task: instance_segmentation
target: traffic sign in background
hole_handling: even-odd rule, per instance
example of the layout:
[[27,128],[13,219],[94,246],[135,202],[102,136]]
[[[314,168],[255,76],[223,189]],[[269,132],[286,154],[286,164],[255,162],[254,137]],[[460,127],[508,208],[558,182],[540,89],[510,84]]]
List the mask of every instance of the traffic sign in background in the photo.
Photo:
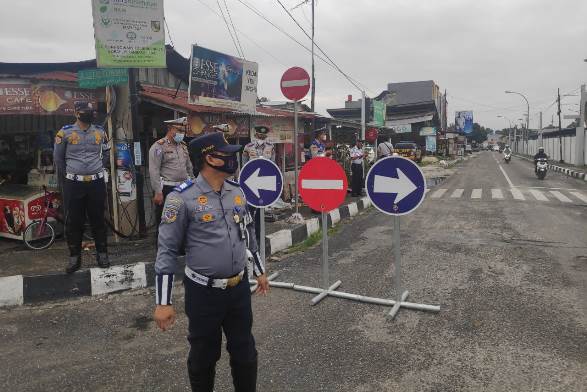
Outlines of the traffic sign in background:
[[255,207],[266,207],[275,203],[279,198],[282,192],[283,186],[283,176],[277,165],[269,159],[262,158],[258,158],[249,161],[242,167],[239,178],[239,182],[249,204]]
[[404,215],[409,213],[419,207],[425,197],[426,189],[426,181],[423,173],[416,163],[406,158],[393,156],[377,161],[369,171],[366,180],[366,184],[367,194],[374,206],[382,212],[391,215]]
[[302,67],[292,67],[285,71],[281,79],[280,87],[284,96],[290,100],[297,101],[306,96],[310,88],[310,76]]
[[344,202],[347,192],[347,177],[342,167],[335,161],[329,158],[321,157],[312,158],[312,159],[302,167],[299,175],[298,186],[299,192],[304,202],[313,210],[323,212],[327,212],[336,208]]

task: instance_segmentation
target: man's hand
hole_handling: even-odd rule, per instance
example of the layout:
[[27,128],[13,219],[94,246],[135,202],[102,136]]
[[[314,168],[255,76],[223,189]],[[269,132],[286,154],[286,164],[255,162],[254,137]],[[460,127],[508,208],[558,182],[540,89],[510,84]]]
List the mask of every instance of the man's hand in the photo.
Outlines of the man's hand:
[[171,305],[157,305],[154,314],[154,319],[158,326],[162,331],[166,331],[171,328],[175,321],[176,317],[176,313],[174,307]]
[[161,205],[163,202],[163,193],[159,192],[161,193],[156,193],[153,198],[153,200],[154,204],[159,205]]
[[266,295],[269,291],[270,290],[269,281],[267,278],[266,274],[264,274],[256,278],[258,286],[256,292],[257,294]]

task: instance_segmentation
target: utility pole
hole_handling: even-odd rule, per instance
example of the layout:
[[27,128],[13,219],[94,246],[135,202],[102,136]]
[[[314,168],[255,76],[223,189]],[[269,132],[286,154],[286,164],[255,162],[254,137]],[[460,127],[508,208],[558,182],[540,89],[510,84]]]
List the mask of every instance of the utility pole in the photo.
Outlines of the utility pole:
[[315,43],[314,45],[315,27],[315,0],[311,0],[312,16],[312,28],[311,35],[312,39],[311,56],[312,57],[311,62],[312,73],[311,78],[312,78],[311,83],[311,111],[314,112],[315,110],[315,66],[314,51]]
[[559,146],[560,158],[559,163],[564,163],[563,153],[562,140],[562,134],[561,113],[561,103],[560,88],[558,88],[557,95],[558,108],[557,112],[558,116],[558,120],[559,126],[558,125],[559,131]]
[[543,128],[543,113],[544,112],[540,111],[540,115],[539,120],[540,118],[539,129],[539,146],[543,147],[543,134],[542,136]]
[[[133,142],[133,146],[136,146],[141,141],[139,132],[140,122],[138,114],[138,98],[136,76],[137,69],[129,68],[129,80],[131,115]],[[136,187],[137,205],[139,236],[142,237],[146,236],[146,229],[145,212],[143,188],[143,177],[140,166],[135,168],[136,178]],[[144,156],[144,155],[141,150],[141,155]]]

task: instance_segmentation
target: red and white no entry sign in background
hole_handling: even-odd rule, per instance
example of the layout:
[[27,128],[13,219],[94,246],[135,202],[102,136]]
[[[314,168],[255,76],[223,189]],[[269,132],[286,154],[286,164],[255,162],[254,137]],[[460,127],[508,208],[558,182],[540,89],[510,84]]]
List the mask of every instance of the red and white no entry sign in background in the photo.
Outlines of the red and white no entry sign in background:
[[344,202],[347,192],[347,177],[342,167],[335,161],[331,159],[323,157],[317,157],[312,159],[303,166],[299,174],[298,187],[301,197],[306,204],[313,210],[323,212],[327,212],[336,208]]
[[292,67],[285,71],[281,79],[280,87],[284,96],[290,100],[297,101],[306,96],[310,88],[310,76],[302,67]]

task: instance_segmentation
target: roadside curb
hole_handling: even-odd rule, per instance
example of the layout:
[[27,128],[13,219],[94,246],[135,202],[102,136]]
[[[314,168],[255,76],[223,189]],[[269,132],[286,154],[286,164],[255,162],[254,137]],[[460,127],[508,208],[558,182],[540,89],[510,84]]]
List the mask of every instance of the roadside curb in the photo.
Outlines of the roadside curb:
[[[559,172],[568,176],[586,181],[587,181],[587,173],[555,165],[549,163],[548,168],[556,172]],[[515,154],[513,155],[517,157],[528,161],[533,163],[533,159],[521,155]]]
[[[151,287],[155,284],[154,262],[141,262],[133,264],[116,265],[106,269],[94,268],[78,271],[72,274],[58,272],[42,275],[19,275],[0,277],[0,308],[87,296],[93,296],[118,292],[133,289]],[[266,258],[277,253],[302,242],[321,229],[320,218],[309,218],[303,223],[292,228],[280,230],[266,236]],[[359,212],[367,209],[372,205],[368,197],[363,197],[355,201],[328,212],[327,223],[329,228],[346,219],[357,216]],[[179,262],[175,279],[179,281],[183,276],[183,263]],[[436,177],[427,179],[436,185],[444,181],[448,177]]]

